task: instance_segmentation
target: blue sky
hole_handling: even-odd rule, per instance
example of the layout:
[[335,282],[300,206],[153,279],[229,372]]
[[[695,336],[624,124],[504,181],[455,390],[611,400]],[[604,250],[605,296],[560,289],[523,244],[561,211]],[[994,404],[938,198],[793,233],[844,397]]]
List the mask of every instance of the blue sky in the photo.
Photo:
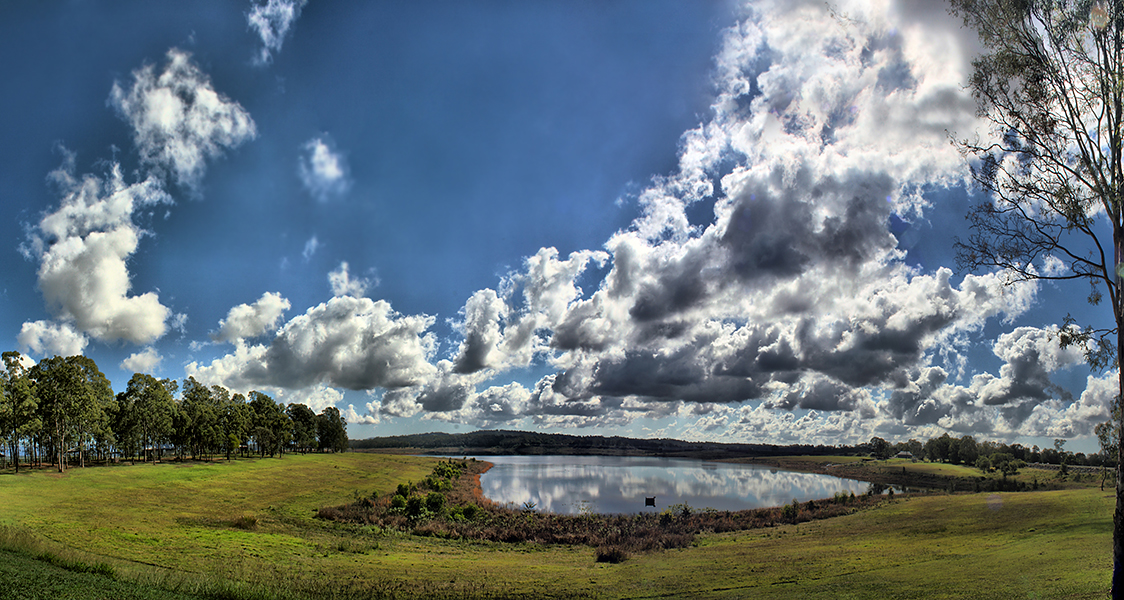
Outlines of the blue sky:
[[1084,302],[1085,289],[1003,284],[1000,274],[957,272],[951,245],[971,201],[965,164],[944,133],[982,130],[963,87],[976,43],[940,7],[928,2],[820,3],[705,1],[332,3],[271,1],[5,3],[0,8],[0,74],[10,92],[0,99],[0,211],[8,248],[0,283],[0,339],[33,358],[81,352],[93,357],[119,390],[134,371],[267,391],[283,401],[338,406],[348,418],[351,437],[486,427],[780,443],[855,443],[877,434],[894,440],[950,433],[1042,444],[1060,436],[1089,451],[1092,425],[1105,419],[1115,373],[1092,373],[1051,337],[1066,312],[1101,323]]

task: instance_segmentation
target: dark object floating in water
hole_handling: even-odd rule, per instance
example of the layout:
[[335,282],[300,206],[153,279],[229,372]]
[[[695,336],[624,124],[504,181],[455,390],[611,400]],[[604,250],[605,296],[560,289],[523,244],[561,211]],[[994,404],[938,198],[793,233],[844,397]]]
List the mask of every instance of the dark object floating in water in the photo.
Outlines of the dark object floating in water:
[[655,507],[655,497],[646,497],[645,500],[645,506],[650,506]]

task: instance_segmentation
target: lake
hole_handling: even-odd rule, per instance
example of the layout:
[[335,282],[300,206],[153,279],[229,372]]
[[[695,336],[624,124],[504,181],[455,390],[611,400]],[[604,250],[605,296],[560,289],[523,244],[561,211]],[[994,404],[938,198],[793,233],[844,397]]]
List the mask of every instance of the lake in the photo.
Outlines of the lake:
[[[765,466],[654,457],[584,456],[485,456],[477,458],[493,463],[494,467],[481,477],[482,494],[493,501],[521,506],[534,502],[535,509],[562,514],[597,513],[631,513],[663,510],[672,505],[685,503],[694,508],[712,508],[722,510],[737,510],[777,506],[796,500],[802,501],[832,497],[836,492],[864,493],[871,487],[868,482],[817,474],[784,471]],[[645,497],[656,497],[656,508],[645,507]]]

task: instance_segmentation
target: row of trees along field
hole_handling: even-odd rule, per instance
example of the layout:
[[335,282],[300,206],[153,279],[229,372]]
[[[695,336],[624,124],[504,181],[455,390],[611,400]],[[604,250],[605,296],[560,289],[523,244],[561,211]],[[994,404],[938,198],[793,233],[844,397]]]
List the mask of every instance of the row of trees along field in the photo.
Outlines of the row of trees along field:
[[1065,439],[1055,439],[1052,447],[1040,448],[1036,445],[1027,447],[1017,443],[1009,444],[991,441],[977,441],[971,436],[953,437],[946,433],[923,442],[914,439],[893,444],[879,437],[872,438],[869,443],[860,445],[860,450],[884,459],[903,451],[908,452],[918,459],[979,467],[989,470],[984,466],[1016,461],[1059,465],[1090,466],[1113,466],[1116,461],[1115,436],[1111,435],[1111,426],[1107,423],[1102,427],[1097,427],[1102,452],[1087,454],[1080,452],[1074,453],[1064,449]]
[[149,374],[134,373],[125,390],[115,395],[109,382],[91,358],[80,356],[46,358],[29,368],[19,352],[3,352],[3,368],[0,372],[0,430],[2,465],[12,464],[18,472],[22,456],[25,463],[52,464],[61,471],[72,465],[85,466],[90,460],[159,460],[169,453],[178,459],[245,456],[252,454],[275,456],[288,451],[345,451],[348,446],[346,422],[335,407],[328,407],[318,414],[304,404],[284,404],[259,391],[232,394],[221,385],[207,386],[188,376],[181,386],[173,379],[157,379]]

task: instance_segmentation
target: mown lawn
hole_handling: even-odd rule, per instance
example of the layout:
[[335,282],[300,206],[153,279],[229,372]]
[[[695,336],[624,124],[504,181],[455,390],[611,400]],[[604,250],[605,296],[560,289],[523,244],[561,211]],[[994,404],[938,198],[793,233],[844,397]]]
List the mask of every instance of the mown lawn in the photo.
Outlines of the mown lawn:
[[[115,586],[134,578],[157,584],[232,579],[282,597],[455,597],[908,598],[1106,598],[1110,573],[1112,494],[1094,489],[994,494],[939,495],[895,500],[883,507],[829,520],[699,538],[695,547],[638,555],[619,565],[598,564],[590,547],[516,545],[421,538],[370,528],[343,526],[314,519],[315,510],[425,477],[437,459],[356,453],[235,461],[230,464],[169,464],[73,469],[61,476],[43,471],[0,476],[0,524],[41,537],[44,544],[73,549],[90,563],[104,562],[115,567],[119,580],[97,579],[83,598],[128,597],[96,591],[96,582]],[[49,568],[27,558],[9,560],[0,556],[0,578]]]

